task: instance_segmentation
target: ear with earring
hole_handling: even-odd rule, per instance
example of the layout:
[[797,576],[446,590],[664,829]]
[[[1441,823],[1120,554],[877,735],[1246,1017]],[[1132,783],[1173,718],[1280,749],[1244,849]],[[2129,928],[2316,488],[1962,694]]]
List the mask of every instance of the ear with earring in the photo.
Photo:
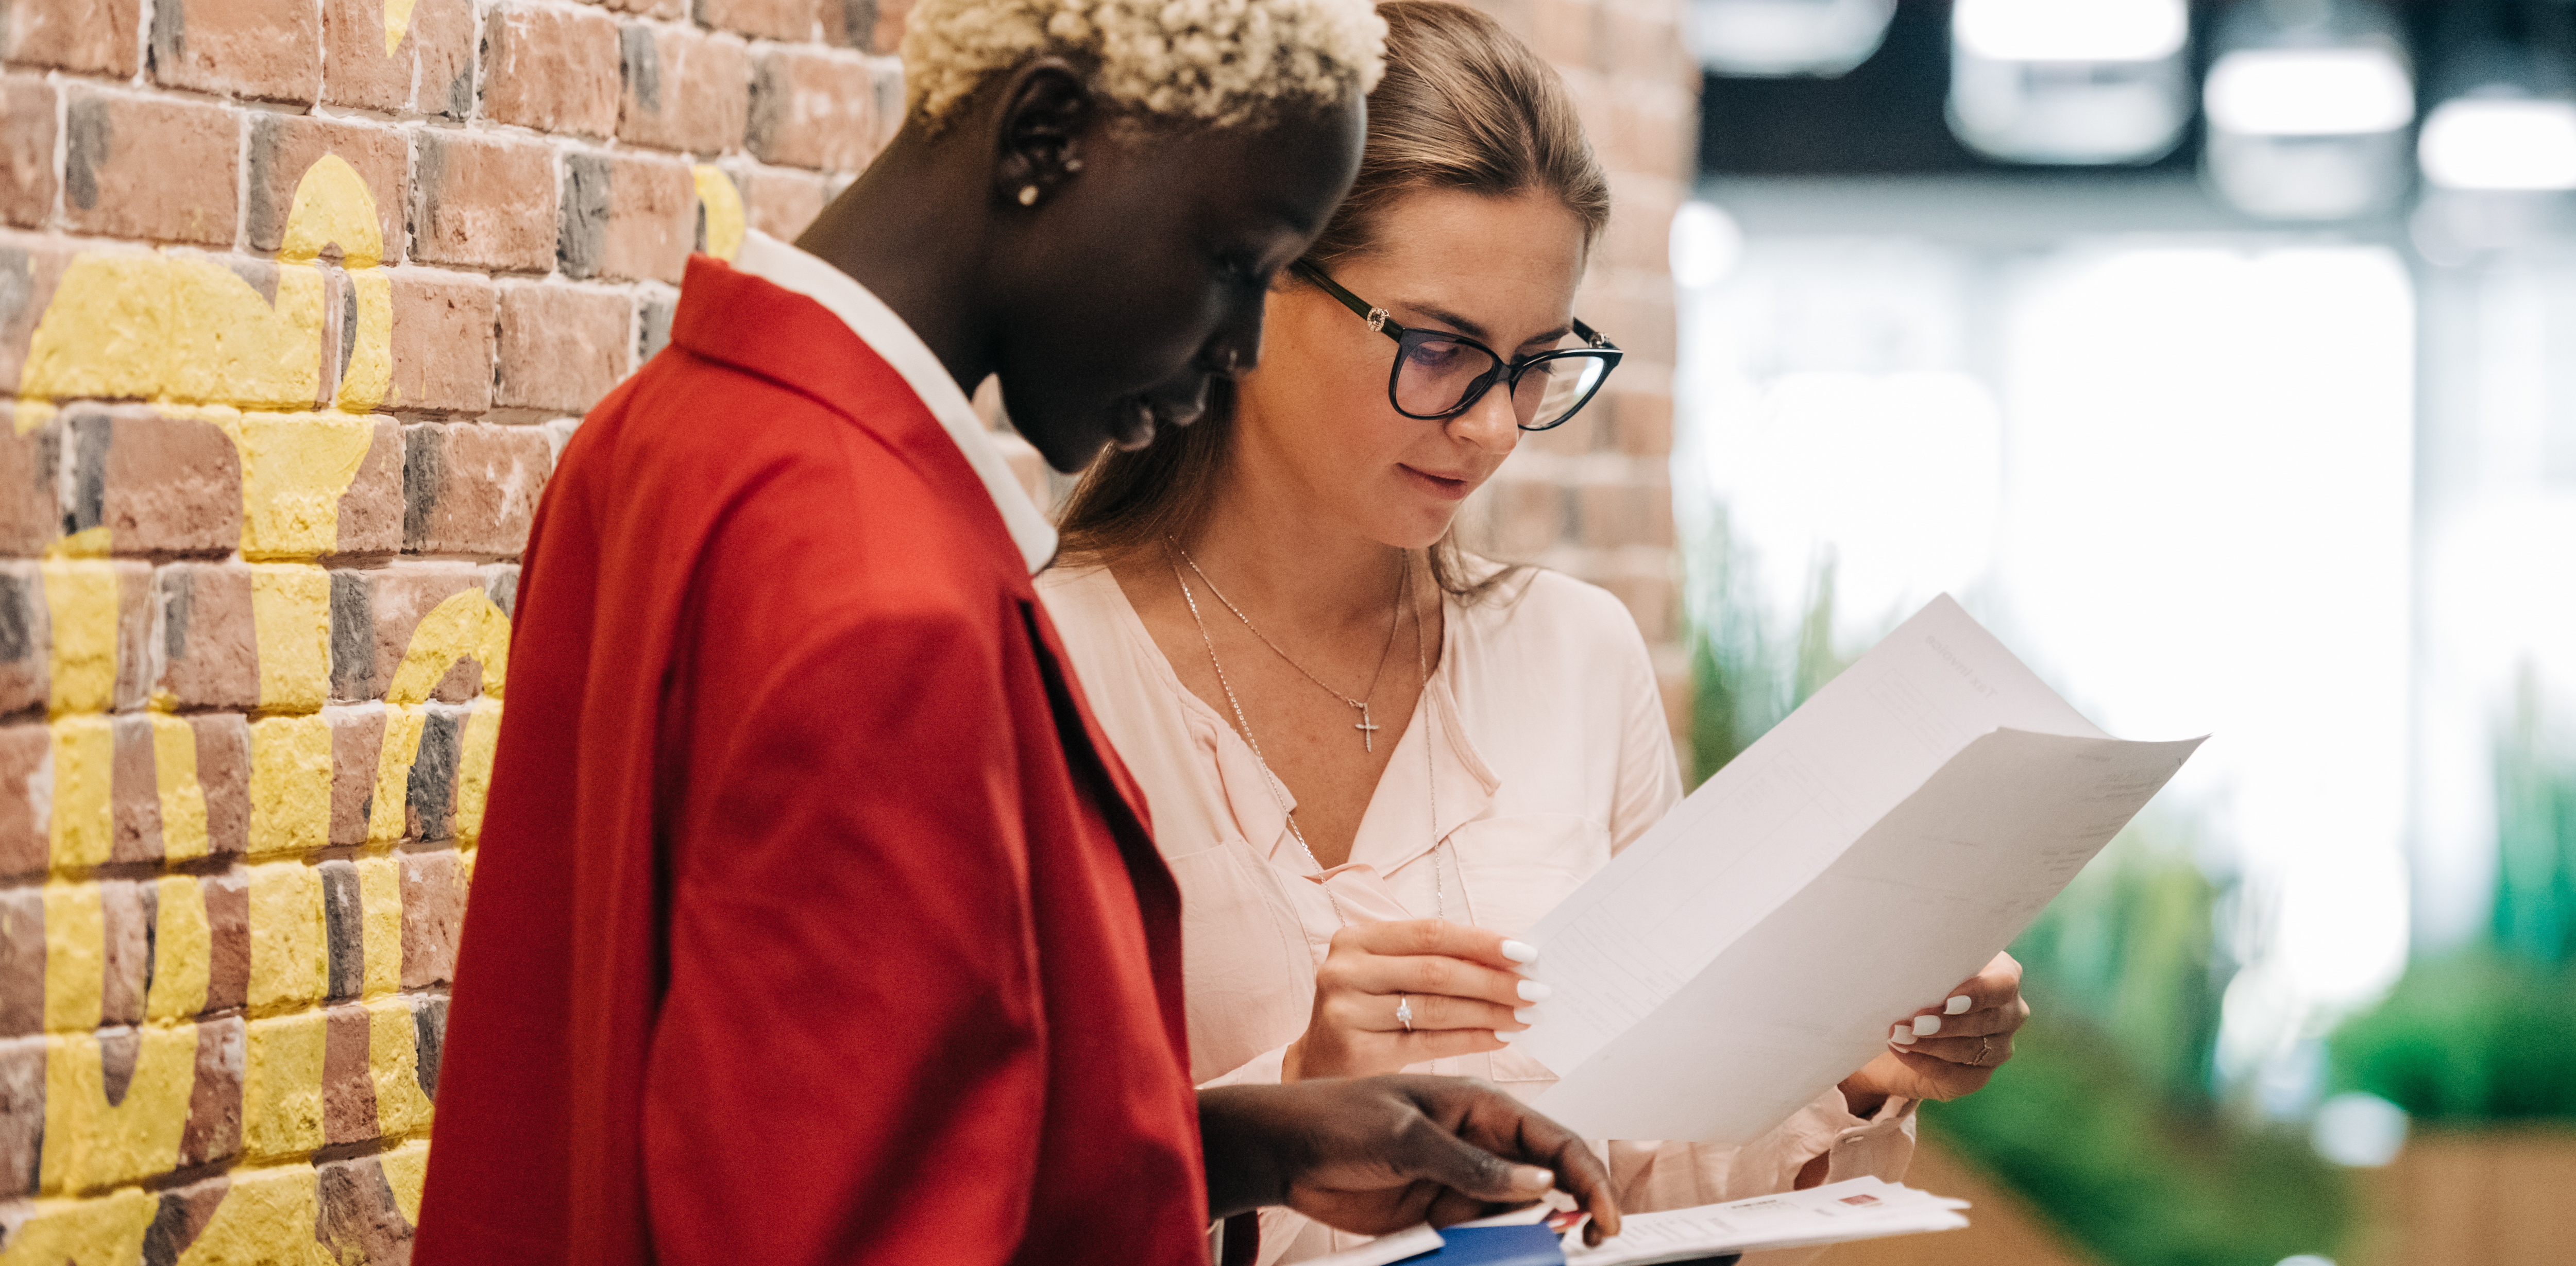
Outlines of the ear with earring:
[[[1022,186],[1017,195],[1017,202],[1024,207],[1032,207],[1040,200],[1042,193],[1040,185],[1034,182]],[[1062,161],[1062,169],[1067,175],[1076,174],[1083,170],[1083,162],[1079,157],[1067,156]]]

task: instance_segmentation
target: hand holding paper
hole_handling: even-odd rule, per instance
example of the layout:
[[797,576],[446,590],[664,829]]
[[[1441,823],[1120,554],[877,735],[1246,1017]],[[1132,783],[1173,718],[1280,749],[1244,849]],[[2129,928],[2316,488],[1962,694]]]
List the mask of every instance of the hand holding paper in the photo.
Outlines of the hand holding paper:
[[1945,595],[1925,608],[1704,785],[1523,937],[1542,951],[1529,973],[1554,988],[1543,1021],[1515,1042],[1561,1077],[1540,1101],[1549,1115],[1591,1137],[1743,1143],[1886,1050],[1891,1023],[1985,966],[2178,769],[2200,740],[2143,744],[2112,739],[2087,722]]

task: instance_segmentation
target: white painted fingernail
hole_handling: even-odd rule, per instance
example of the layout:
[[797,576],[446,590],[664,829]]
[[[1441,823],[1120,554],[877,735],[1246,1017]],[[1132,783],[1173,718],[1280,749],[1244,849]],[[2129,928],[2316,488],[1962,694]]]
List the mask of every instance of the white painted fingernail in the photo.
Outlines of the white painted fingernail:
[[1494,1035],[1496,1039],[1507,1044],[1513,1041],[1517,1034],[1511,1031],[1494,1030]]
[[1528,1001],[1543,1001],[1552,995],[1552,988],[1542,982],[1523,980],[1518,983],[1518,993],[1521,998]]
[[1523,1008],[1514,1011],[1514,1018],[1519,1022],[1525,1025],[1534,1025],[1538,1017],[1535,1009]]
[[1910,1026],[1904,1025],[1896,1025],[1892,1031],[1891,1039],[1894,1043],[1902,1045],[1912,1045],[1917,1039]]
[[1540,953],[1536,947],[1517,940],[1506,939],[1500,943],[1501,954],[1515,963],[1528,963],[1534,961]]
[[1912,1022],[1913,1032],[1920,1037],[1936,1034],[1940,1031],[1942,1020],[1937,1016],[1918,1016]]
[[1944,1011],[1949,1015],[1956,1015],[1963,1014],[1970,1010],[1973,1005],[1972,999],[1966,995],[1959,995],[1948,998]]

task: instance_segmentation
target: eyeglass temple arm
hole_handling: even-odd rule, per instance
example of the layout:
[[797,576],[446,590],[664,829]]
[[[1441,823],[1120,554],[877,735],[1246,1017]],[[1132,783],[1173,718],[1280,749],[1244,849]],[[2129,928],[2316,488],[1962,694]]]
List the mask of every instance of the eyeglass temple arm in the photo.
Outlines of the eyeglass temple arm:
[[1301,259],[1289,265],[1292,273],[1316,285],[1357,315],[1370,322],[1372,327],[1393,337],[1400,336],[1405,328],[1392,321],[1382,309],[1375,308],[1331,279],[1321,268]]

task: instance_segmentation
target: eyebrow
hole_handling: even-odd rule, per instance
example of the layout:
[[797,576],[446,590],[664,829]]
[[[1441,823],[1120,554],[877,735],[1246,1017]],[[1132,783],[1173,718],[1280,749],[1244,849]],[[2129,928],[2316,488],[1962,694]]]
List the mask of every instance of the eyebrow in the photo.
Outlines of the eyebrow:
[[[1459,332],[1480,341],[1490,342],[1492,336],[1481,324],[1456,313],[1433,305],[1409,303],[1407,307],[1428,317],[1434,321],[1453,327]],[[1523,347],[1544,342],[1554,342],[1571,333],[1571,323],[1524,340]]]

